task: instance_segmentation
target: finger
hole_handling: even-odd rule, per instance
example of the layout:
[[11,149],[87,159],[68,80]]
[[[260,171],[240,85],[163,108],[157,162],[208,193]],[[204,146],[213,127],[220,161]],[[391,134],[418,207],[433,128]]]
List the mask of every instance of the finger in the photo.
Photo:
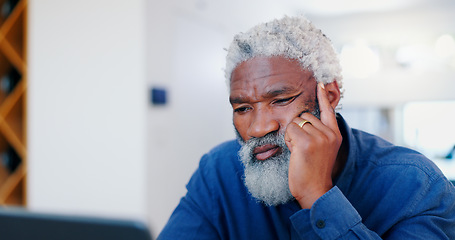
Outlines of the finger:
[[309,125],[313,124],[310,121],[300,117],[298,117],[294,119],[293,122],[297,124],[299,127],[303,129],[307,124]]
[[[320,119],[319,119],[315,116],[312,114],[308,112],[304,112],[306,113],[303,113],[297,118],[293,120],[297,123],[298,123],[301,121],[297,119],[304,119],[310,122],[313,127],[322,131],[324,131],[329,128],[322,123]],[[306,123],[305,125],[307,125]]]
[[[331,131],[315,117],[309,113],[304,117],[296,117],[292,122],[294,126],[292,127],[294,133],[299,134],[303,134],[307,137],[308,136],[314,136],[320,132],[322,131],[324,132],[328,130]],[[297,125],[298,128],[293,127]]]
[[298,136],[304,137],[303,136],[307,135],[307,132],[303,130],[304,126],[305,128],[308,127],[304,125],[309,125],[309,123],[304,124],[302,127],[299,125],[303,120],[304,119],[298,117],[294,119],[293,119],[286,128],[285,139],[287,141],[292,142],[292,140]]
[[[293,146],[299,142],[297,139],[307,139],[301,142],[305,142],[308,141],[309,133],[299,126],[299,123],[303,121],[303,119],[298,117],[297,117],[291,121],[286,128],[285,135],[285,140],[286,144],[292,153],[293,149],[292,150]],[[308,128],[309,123],[307,123],[302,127]]]
[[327,91],[326,91],[323,83],[319,83],[317,89],[318,87],[318,98],[320,111],[320,115],[322,123],[332,129],[338,128],[336,118],[336,116],[328,98]]
[[[342,139],[341,133],[338,127],[337,123],[335,123],[335,127],[332,128],[326,125],[320,120],[318,118],[307,112],[301,115],[301,119],[305,119],[310,121],[311,123],[311,127],[307,127],[303,128],[308,134],[314,137],[313,139],[315,139],[321,137],[327,139],[325,140],[333,141],[341,143]],[[336,121],[335,115],[333,114],[335,121]],[[309,124],[304,124],[307,125]]]

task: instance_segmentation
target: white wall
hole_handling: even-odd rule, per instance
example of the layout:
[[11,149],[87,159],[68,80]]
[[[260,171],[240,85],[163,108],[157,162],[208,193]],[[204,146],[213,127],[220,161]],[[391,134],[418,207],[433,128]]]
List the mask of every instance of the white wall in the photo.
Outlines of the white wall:
[[[164,225],[181,197],[185,194],[185,185],[196,168],[201,155],[221,142],[234,137],[223,70],[225,53],[223,49],[229,41],[226,33],[177,11],[170,3],[154,1],[81,1],[36,0],[29,3],[29,38],[28,141],[29,152],[28,195],[28,206],[33,210],[146,219],[149,223],[155,236]],[[147,91],[152,86],[165,87],[170,95],[168,105],[157,107],[147,105],[148,98]]]
[[73,0],[69,1],[51,0],[30,0],[28,8],[28,117],[28,167],[27,184],[28,206],[34,210],[145,219],[147,214],[146,149],[146,109],[145,22],[145,0],[124,1],[120,0]]
[[169,101],[167,105],[150,107],[148,115],[148,146],[149,158],[150,208],[151,224],[153,231],[157,234],[162,228],[181,198],[186,192],[185,186],[192,174],[196,169],[202,155],[221,142],[234,138],[231,110],[228,101],[228,95],[223,72],[225,53],[223,49],[227,41],[225,33],[214,26],[203,22],[177,11],[171,4],[157,3],[149,5],[148,24],[148,77],[150,86],[160,86],[166,88],[169,94]]

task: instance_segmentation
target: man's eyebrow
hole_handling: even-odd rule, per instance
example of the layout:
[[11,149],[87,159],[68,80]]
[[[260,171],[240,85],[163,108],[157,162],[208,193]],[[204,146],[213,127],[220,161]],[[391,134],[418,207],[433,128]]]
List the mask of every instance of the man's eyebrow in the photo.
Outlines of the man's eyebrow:
[[[262,97],[266,99],[268,98],[272,98],[280,95],[293,94],[297,94],[296,90],[297,89],[288,87],[284,87],[279,89],[274,89],[267,92],[262,95]],[[238,97],[230,97],[229,100],[231,104],[239,104],[243,103],[248,102],[248,97],[240,96]],[[299,95],[301,94],[300,92]]]
[[247,98],[243,97],[230,97],[229,100],[231,105],[234,104],[239,104],[247,102]]
[[297,93],[295,88],[284,87],[284,88],[277,89],[271,90],[267,92],[264,94],[263,95],[264,98],[272,98],[280,95],[284,95],[288,94]]

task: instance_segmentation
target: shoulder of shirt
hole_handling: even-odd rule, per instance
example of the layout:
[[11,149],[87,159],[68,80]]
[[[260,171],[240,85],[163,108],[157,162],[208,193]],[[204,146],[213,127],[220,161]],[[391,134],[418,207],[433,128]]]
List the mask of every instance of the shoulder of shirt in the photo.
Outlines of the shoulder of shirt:
[[213,155],[223,155],[227,153],[232,153],[237,154],[240,148],[240,145],[237,140],[230,140],[225,142],[224,142],[216,146],[209,151],[208,154]]
[[241,164],[238,156],[238,152],[240,148],[240,144],[235,140],[231,140],[222,143],[218,145],[212,149],[202,157],[199,168],[221,168],[229,166],[235,166],[237,169]]
[[409,168],[409,167],[418,169],[432,179],[443,177],[441,170],[430,160],[422,154],[414,150],[404,147],[395,145],[377,136],[356,129],[352,129],[352,133],[353,139],[349,142],[356,145],[356,154],[358,154],[356,163],[359,165],[372,164],[378,167],[398,167]]

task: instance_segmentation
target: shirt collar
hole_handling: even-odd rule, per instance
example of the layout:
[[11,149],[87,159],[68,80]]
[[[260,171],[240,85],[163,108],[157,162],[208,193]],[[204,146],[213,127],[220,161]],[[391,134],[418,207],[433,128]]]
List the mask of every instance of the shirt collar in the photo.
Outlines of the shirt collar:
[[334,185],[338,186],[339,189],[343,192],[349,189],[349,187],[351,184],[355,170],[355,162],[357,158],[358,153],[357,152],[358,147],[357,142],[355,142],[353,137],[352,130],[348,125],[342,116],[337,112],[337,120],[339,128],[343,137],[343,141],[345,141],[348,145],[348,156],[344,167],[341,173],[334,181]]

